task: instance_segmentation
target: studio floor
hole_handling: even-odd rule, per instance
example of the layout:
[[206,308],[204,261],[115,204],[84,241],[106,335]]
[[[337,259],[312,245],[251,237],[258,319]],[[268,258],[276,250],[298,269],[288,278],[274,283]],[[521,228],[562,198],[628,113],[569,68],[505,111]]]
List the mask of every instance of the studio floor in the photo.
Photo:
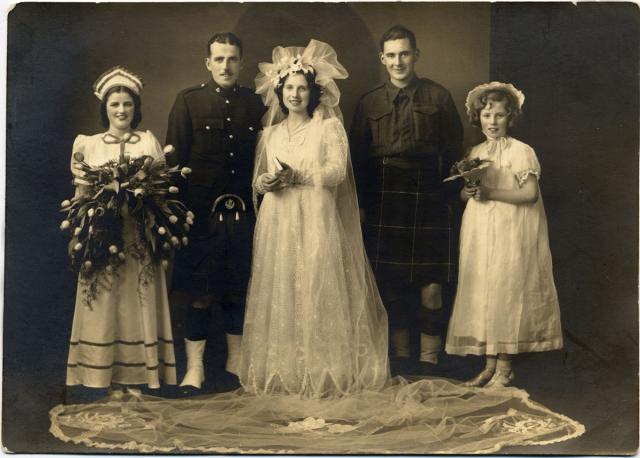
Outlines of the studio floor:
[[[551,445],[506,447],[499,454],[539,455],[546,454],[575,455],[590,455],[594,454],[615,455],[634,454],[638,446],[638,371],[634,356],[621,353],[618,361],[604,361],[588,349],[566,339],[564,350],[546,353],[522,355],[515,361],[516,386],[527,391],[532,399],[552,410],[570,417],[584,424],[586,431],[582,437]],[[3,428],[2,435],[4,451],[17,453],[76,453],[105,454],[102,450],[61,442],[49,433],[48,411],[66,398],[80,402],[88,396],[84,391],[75,389],[67,392],[64,387],[64,365],[66,350],[62,341],[57,348],[48,348],[46,353],[58,355],[61,359],[43,358],[39,370],[12,368],[5,354],[5,368],[3,382]],[[482,359],[474,357],[461,358],[442,354],[436,370],[416,363],[392,361],[392,374],[410,377],[439,376],[455,379],[464,379],[471,376],[482,367]],[[230,389],[229,380],[222,375],[225,356],[223,334],[214,330],[214,337],[209,340],[205,360],[209,371],[203,392],[223,391]],[[179,378],[184,372],[184,347],[181,342],[182,329],[178,326],[175,331]],[[170,397],[183,396],[176,387],[165,387],[147,393]]]

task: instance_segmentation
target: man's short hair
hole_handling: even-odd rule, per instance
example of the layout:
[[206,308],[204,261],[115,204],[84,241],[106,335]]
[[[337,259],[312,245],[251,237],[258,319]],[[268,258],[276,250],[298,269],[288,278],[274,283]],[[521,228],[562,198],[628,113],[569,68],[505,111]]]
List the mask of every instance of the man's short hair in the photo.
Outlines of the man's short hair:
[[207,56],[210,56],[211,50],[211,45],[214,43],[218,43],[232,45],[238,47],[240,52],[241,58],[243,54],[243,48],[241,39],[238,36],[231,32],[217,32],[211,36],[207,44]]
[[407,28],[401,25],[395,25],[386,31],[382,36],[379,44],[381,53],[384,49],[384,43],[388,41],[399,39],[408,39],[413,50],[417,50],[417,45],[415,36],[413,32]]

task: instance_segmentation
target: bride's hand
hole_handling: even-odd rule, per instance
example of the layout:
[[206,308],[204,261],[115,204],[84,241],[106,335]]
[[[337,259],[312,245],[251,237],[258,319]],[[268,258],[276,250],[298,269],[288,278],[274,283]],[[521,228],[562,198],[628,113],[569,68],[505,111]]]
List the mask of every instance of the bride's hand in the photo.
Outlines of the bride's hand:
[[288,185],[293,184],[295,176],[294,170],[287,164],[279,160],[279,164],[284,168],[281,170],[276,171],[275,175],[280,181],[284,185]]
[[278,190],[282,187],[282,183],[279,177],[271,173],[267,173],[261,176],[261,185],[265,192],[273,192]]

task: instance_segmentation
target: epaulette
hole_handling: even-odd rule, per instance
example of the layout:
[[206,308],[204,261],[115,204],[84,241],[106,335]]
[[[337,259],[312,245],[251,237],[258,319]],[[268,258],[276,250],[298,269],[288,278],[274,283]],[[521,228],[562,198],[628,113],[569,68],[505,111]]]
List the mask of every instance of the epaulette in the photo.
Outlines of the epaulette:
[[189,87],[183,90],[183,93],[186,94],[193,91],[205,88],[207,85],[207,83],[206,82],[193,86]]
[[368,91],[363,94],[362,97],[364,97],[380,89],[384,88],[384,87],[386,83],[382,83]]

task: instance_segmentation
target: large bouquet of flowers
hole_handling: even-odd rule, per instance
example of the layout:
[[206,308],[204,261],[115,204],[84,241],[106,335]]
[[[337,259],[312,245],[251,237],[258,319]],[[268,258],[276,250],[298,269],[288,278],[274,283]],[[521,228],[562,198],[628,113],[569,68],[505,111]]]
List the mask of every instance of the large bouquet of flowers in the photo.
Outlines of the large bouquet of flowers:
[[[90,284],[90,289],[95,294],[100,281],[100,273],[114,272],[114,268],[126,261],[125,248],[141,259],[149,259],[151,265],[155,260],[166,267],[175,250],[189,243],[188,234],[195,215],[174,197],[180,190],[173,183],[172,177],[179,173],[185,178],[191,171],[188,167],[169,167],[163,160],[146,155],[132,158],[124,152],[124,148],[129,138],[125,137],[121,142],[120,156],[118,160],[110,161],[100,166],[93,166],[85,162],[83,153],[74,153],[74,167],[77,171],[73,183],[80,186],[80,191],[75,197],[62,202],[61,211],[67,214],[61,225],[61,229],[71,231],[71,240],[69,244],[69,254],[72,267],[79,270],[81,277]],[[131,217],[135,227],[133,241],[127,248],[123,239],[123,216]],[[173,146],[167,145],[164,150],[165,154],[173,151]]]
[[492,161],[485,159],[476,158],[470,159],[466,158],[453,164],[450,170],[450,176],[444,179],[445,182],[454,180],[459,178],[463,178],[467,184],[477,184],[481,177],[485,168],[489,166]]

